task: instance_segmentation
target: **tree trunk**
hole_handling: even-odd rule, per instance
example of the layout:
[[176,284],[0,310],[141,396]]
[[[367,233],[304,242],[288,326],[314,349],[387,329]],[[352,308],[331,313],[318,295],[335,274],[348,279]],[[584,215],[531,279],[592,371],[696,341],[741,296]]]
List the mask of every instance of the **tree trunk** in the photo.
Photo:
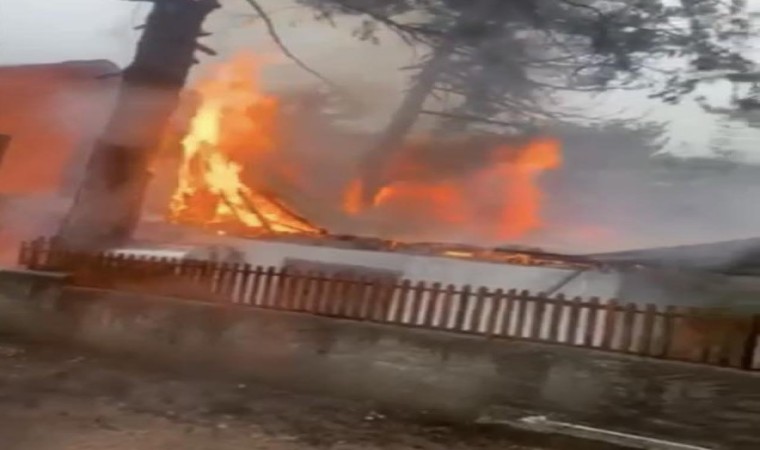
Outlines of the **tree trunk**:
[[139,220],[144,197],[149,178],[149,165],[153,155],[159,145],[164,128],[177,105],[179,95],[195,60],[194,55],[197,48],[197,39],[202,33],[201,27],[207,16],[219,6],[217,0],[154,0],[155,5],[149,16],[133,62],[123,73],[123,79],[115,109],[105,131],[93,150],[82,182],[58,234],[59,243],[69,249],[91,251],[122,244],[130,239]]
[[489,11],[502,0],[480,0],[476,5],[462,14],[453,28],[449,30],[435,49],[430,59],[422,68],[415,83],[407,94],[388,125],[365,156],[360,167],[360,175],[363,181],[362,204],[368,207],[377,193],[386,181],[387,163],[390,155],[399,150],[408,134],[412,129],[424,107],[425,102],[433,90],[442,72],[447,66],[453,52],[462,39],[468,39],[469,32],[482,26],[483,19],[488,17]]
[[422,68],[415,83],[404,98],[401,104],[392,117],[390,122],[386,127],[365,156],[360,167],[360,175],[364,182],[363,199],[364,206],[368,206],[385,181],[386,165],[389,155],[398,150],[413,127],[424,107],[425,102],[433,90],[441,71],[447,63],[451,54],[453,46],[447,42],[435,49],[430,59]]

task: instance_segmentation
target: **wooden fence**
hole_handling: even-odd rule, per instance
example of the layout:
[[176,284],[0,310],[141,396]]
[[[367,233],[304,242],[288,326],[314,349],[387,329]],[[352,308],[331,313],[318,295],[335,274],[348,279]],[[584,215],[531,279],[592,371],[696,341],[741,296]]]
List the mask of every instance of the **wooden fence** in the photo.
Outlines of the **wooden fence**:
[[525,291],[479,288],[410,281],[393,282],[374,279],[331,277],[315,271],[298,272],[246,264],[225,264],[207,261],[184,260],[117,255],[73,253],[56,249],[49,241],[39,240],[23,244],[20,253],[20,264],[32,270],[61,271],[71,274],[71,282],[74,286],[120,290],[313,314],[338,318],[368,321],[498,338],[520,339],[665,359],[680,360],[750,370],[760,370],[760,315],[736,315],[717,310],[623,303],[613,300],[570,298],[559,295],[550,297]]

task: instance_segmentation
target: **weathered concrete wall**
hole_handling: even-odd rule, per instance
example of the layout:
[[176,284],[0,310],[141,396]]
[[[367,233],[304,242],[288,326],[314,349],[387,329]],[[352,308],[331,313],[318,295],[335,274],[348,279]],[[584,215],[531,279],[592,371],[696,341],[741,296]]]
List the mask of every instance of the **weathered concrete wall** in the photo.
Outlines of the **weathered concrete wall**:
[[512,341],[491,341],[481,338],[237,307],[80,289],[63,288],[61,277],[0,272],[0,331],[18,333],[30,338],[63,340],[107,351],[179,364],[191,370],[221,370],[239,377],[252,377],[294,388],[334,393],[465,417],[483,414],[510,417],[538,414],[561,420],[695,443],[723,442],[725,449],[760,449],[760,377],[748,373],[640,359],[569,348]]

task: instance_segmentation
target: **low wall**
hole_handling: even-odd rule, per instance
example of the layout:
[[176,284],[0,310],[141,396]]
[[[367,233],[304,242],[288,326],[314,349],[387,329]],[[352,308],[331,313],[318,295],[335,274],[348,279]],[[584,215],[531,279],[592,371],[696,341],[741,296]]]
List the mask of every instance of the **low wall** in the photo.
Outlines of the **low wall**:
[[64,277],[22,272],[0,272],[0,331],[20,334],[28,338],[62,340],[111,352],[117,352],[177,364],[200,371],[211,368],[295,388],[339,394],[465,418],[484,414],[507,418],[541,414],[564,421],[701,444],[721,441],[726,449],[760,449],[760,378],[749,373],[683,364],[640,359],[571,348],[465,336],[240,307],[65,287]]

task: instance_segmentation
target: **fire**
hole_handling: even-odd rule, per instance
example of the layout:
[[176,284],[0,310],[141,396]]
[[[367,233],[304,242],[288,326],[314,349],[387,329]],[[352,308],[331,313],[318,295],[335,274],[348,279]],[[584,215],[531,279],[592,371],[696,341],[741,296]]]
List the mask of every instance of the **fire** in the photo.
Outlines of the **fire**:
[[417,212],[436,219],[441,222],[452,225],[464,223],[467,219],[465,212],[467,207],[465,199],[460,189],[454,184],[444,182],[436,183],[428,183],[405,181],[398,181],[385,186],[377,194],[373,200],[373,206],[378,207],[388,206],[406,209],[415,208]]
[[175,222],[214,227],[241,227],[249,231],[292,233],[315,233],[320,231],[292,212],[279,200],[259,187],[246,184],[245,171],[249,166],[263,165],[277,149],[276,121],[278,112],[277,98],[262,93],[257,80],[257,60],[248,56],[241,56],[220,67],[197,85],[198,105],[182,143],[183,151],[178,183],[170,204],[170,219]]
[[[284,184],[306,193],[315,185],[309,177],[315,172],[287,155],[288,126],[286,101],[263,92],[256,77],[259,66],[256,58],[241,56],[219,67],[193,89],[196,106],[182,143],[183,150],[177,185],[170,203],[170,219],[174,222],[210,227],[219,233],[295,233],[322,234],[321,230],[296,214],[280,199],[264,187]],[[542,192],[538,181],[544,173],[561,165],[560,143],[552,139],[537,139],[520,146],[494,145],[492,140],[475,142],[477,148],[473,149],[469,142],[444,141],[443,148],[430,138],[413,140],[411,146],[394,153],[383,173],[385,182],[374,194],[370,206],[366,208],[365,187],[360,179],[353,180],[343,191],[343,213],[362,219],[365,213],[371,213],[370,223],[383,229],[380,233],[394,239],[411,237],[406,230],[428,229],[451,236],[500,241],[520,238],[542,228]]]
[[517,152],[517,156],[513,161],[510,157],[515,151],[505,147],[498,150],[502,161],[486,172],[483,176],[493,178],[496,182],[501,184],[501,188],[498,192],[503,196],[496,233],[496,237],[502,239],[510,239],[519,237],[542,227],[541,210],[543,195],[538,182],[539,176],[548,170],[557,169],[561,163],[561,153],[559,143],[552,139],[539,139],[532,142]]
[[362,209],[362,204],[363,186],[360,180],[354,179],[349,185],[344,196],[343,209],[346,213],[353,216],[359,214]]
[[[561,164],[561,147],[555,139],[541,138],[532,141],[521,147],[500,146],[489,151],[487,160],[463,176],[441,173],[442,169],[429,166],[402,152],[391,164],[386,177],[389,181],[374,195],[371,208],[399,215],[402,220],[409,220],[413,216],[436,228],[446,227],[455,232],[465,229],[480,237],[492,240],[504,240],[520,238],[543,227],[541,212],[543,196],[538,179],[547,171],[558,168]],[[347,189],[344,199],[344,211],[354,216],[361,213],[362,183],[358,180],[353,180]]]

